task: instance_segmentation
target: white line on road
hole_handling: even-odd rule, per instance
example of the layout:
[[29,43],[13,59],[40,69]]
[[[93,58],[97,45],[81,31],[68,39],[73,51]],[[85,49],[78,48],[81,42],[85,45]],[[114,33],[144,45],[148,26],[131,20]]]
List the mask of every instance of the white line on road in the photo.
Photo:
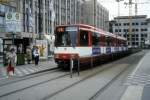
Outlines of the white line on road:
[[144,86],[128,86],[128,87],[124,94],[121,98],[120,100],[141,100]]
[[140,62],[139,62],[137,66],[131,74],[130,77],[133,77],[137,71],[140,67],[144,60],[145,55]]

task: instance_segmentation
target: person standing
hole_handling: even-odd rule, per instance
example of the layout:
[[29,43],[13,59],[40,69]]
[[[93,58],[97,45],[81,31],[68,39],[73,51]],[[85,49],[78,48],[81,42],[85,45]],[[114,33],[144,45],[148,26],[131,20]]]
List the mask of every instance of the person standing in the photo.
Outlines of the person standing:
[[34,53],[36,47],[34,45],[31,51],[32,53],[32,62],[33,64],[35,60]]
[[39,53],[38,48],[37,46],[33,53],[34,55],[35,65],[38,65],[39,59]]
[[32,55],[31,48],[29,47],[27,47],[26,52],[27,63],[30,64],[30,63],[32,59]]

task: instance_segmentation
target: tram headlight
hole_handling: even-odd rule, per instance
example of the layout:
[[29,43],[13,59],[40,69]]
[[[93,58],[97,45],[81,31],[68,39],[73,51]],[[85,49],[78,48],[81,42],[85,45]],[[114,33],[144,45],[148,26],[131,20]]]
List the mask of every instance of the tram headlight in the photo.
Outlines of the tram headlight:
[[73,59],[78,57],[78,55],[76,54],[72,54],[69,56]]
[[56,54],[55,53],[54,58],[59,58],[59,56],[60,55]]
[[71,58],[75,58],[75,55],[73,54],[71,54]]

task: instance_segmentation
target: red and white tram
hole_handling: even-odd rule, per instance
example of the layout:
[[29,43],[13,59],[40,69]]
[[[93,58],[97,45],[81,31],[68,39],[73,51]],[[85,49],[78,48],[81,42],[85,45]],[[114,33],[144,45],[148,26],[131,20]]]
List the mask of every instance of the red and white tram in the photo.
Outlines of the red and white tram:
[[[69,65],[70,61],[70,59],[73,59],[75,61],[80,61],[80,64],[100,62],[104,60],[110,60],[111,57],[114,56],[126,53],[128,50],[126,43],[127,42],[125,38],[121,37],[116,35],[88,25],[82,24],[79,24],[75,25],[68,25],[57,26],[55,30],[55,44],[54,57],[55,61],[58,65],[64,67],[68,67],[65,65]],[[92,62],[91,60],[92,58]]]

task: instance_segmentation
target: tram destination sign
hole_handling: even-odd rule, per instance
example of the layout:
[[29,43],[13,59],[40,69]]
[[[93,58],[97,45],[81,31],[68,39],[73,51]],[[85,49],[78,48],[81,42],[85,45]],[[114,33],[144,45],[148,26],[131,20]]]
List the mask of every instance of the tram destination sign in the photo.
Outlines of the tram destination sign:
[[66,27],[66,31],[77,31],[78,30],[77,27]]

